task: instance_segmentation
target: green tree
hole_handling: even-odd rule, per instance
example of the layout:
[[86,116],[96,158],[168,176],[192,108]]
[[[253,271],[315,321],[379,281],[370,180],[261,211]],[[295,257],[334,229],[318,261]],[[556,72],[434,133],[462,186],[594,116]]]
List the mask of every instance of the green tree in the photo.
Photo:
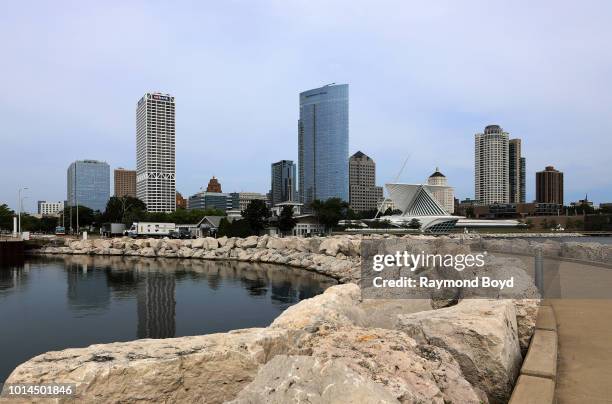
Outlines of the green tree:
[[297,223],[297,222],[293,215],[293,206],[284,206],[280,214],[278,222],[278,226],[280,231],[284,234],[291,232]]
[[105,211],[101,217],[101,221],[105,222],[131,224],[134,217],[143,217],[146,210],[146,206],[140,199],[128,196],[122,197],[111,197],[107,203]]
[[217,234],[220,237],[226,236],[227,237],[247,237],[253,234],[251,227],[245,219],[230,221],[224,217],[220,222]]
[[[92,225],[95,223],[94,217],[94,213],[95,213],[92,209],[85,206],[79,205],[78,208],[78,221],[79,227],[84,227]],[[65,221],[66,228],[69,229],[71,228],[76,231],[77,229],[77,207],[76,206],[72,207],[67,207],[64,209]]]
[[242,216],[246,221],[254,234],[259,235],[264,228],[266,223],[266,219],[270,217],[271,213],[264,201],[260,200],[252,200],[244,211],[241,212]]
[[323,224],[328,231],[338,224],[339,221],[348,218],[350,211],[348,203],[338,198],[330,198],[325,201],[315,200],[311,203],[311,207],[320,224]]
[[527,229],[531,229],[533,226],[533,220],[531,219],[526,219],[525,221],[525,225]]
[[5,230],[12,230],[13,226],[13,218],[15,214],[15,212],[9,208],[6,204],[1,204],[0,207],[0,229]]

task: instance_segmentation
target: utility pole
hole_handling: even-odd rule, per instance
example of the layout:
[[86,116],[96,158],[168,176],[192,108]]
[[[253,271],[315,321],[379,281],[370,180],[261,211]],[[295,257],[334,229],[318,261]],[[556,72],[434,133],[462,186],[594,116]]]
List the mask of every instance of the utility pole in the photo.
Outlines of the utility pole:
[[77,182],[77,168],[78,164],[75,163],[74,178],[74,192],[76,208],[76,231],[77,237],[79,234],[79,229],[80,231],[79,224],[79,207],[78,203]]
[[22,199],[22,191],[26,190],[29,188],[27,187],[22,187],[24,188],[19,188],[18,195],[18,233],[21,238],[21,220],[22,204],[23,206]]

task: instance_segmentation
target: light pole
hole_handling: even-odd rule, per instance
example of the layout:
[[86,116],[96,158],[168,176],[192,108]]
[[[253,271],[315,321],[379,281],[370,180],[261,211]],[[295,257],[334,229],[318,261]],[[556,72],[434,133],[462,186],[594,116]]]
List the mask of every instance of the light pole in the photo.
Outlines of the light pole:
[[23,188],[19,188],[18,193],[18,220],[18,232],[20,238],[21,236],[21,215],[23,202],[22,193],[23,191],[28,189],[28,187],[21,187]]

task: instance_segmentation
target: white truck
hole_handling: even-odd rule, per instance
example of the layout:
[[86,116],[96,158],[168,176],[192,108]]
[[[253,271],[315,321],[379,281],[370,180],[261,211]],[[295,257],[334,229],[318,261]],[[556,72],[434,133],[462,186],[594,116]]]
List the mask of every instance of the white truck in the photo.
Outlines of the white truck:
[[176,223],[146,222],[134,222],[132,226],[125,233],[126,235],[134,238],[139,237],[166,237],[176,230]]

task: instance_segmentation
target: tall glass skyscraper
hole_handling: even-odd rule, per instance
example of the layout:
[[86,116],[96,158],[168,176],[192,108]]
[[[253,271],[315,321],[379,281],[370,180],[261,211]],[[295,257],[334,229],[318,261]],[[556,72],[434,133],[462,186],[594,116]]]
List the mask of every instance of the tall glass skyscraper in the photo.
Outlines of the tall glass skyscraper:
[[110,197],[110,166],[105,162],[93,160],[74,161],[69,167],[67,171],[67,198],[68,206],[85,206],[89,208],[103,212]]
[[329,198],[336,197],[348,202],[349,197],[348,192],[349,185],[348,164],[349,120],[348,116],[349,104],[349,91],[348,84],[335,85],[331,84],[325,86],[300,93],[300,116],[298,124],[299,188],[300,199],[307,210],[309,205],[314,199],[325,200]]

